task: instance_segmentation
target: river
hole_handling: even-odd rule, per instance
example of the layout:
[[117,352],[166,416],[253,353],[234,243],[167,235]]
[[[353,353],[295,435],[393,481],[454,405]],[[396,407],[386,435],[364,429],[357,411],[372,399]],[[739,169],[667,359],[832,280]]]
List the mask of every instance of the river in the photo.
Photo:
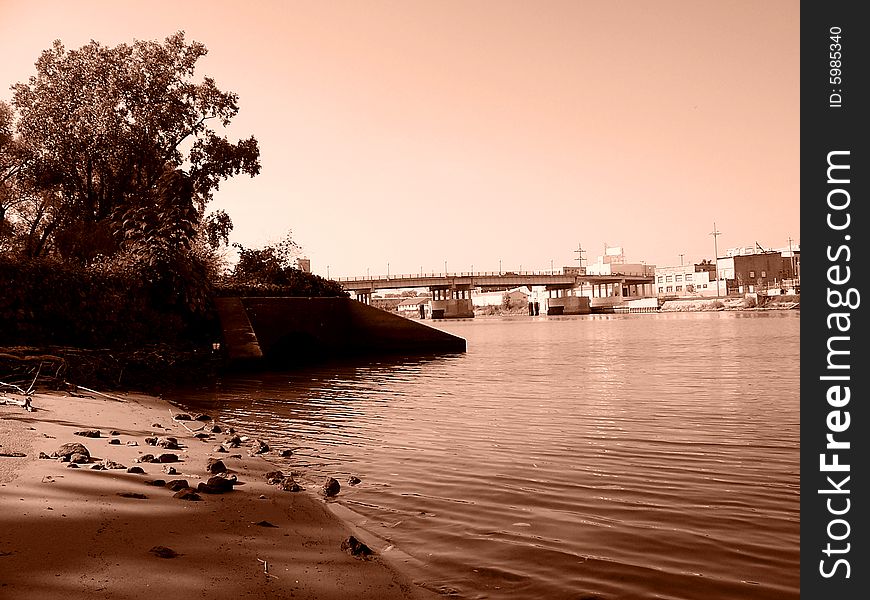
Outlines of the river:
[[[328,474],[343,483],[336,503],[352,511],[363,528],[384,540],[382,550],[411,556],[427,587],[467,598],[580,599],[786,599],[799,597],[799,361],[800,311],[747,311],[562,317],[499,317],[427,323],[467,339],[468,353],[441,357],[331,364],[275,373],[225,377],[200,389],[179,390],[171,400],[190,411],[207,412],[239,430],[262,437],[275,447],[295,450],[286,467],[303,470],[302,484],[313,489]],[[358,476],[363,483],[348,486],[348,475]]]

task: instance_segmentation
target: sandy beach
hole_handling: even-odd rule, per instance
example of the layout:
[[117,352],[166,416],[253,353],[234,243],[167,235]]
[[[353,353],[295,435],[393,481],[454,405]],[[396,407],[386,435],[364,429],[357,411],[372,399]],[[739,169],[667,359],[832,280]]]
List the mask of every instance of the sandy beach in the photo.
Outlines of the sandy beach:
[[[213,421],[176,421],[178,410],[159,398],[134,394],[121,395],[121,402],[91,394],[82,397],[51,393],[33,395],[34,413],[13,404],[0,405],[0,599],[22,599],[257,598],[335,598],[420,599],[438,596],[414,583],[397,562],[376,554],[364,560],[342,548],[342,543],[357,532],[331,512],[317,490],[287,491],[266,480],[266,473],[276,470],[264,454],[253,454],[253,439],[223,453],[213,451],[230,436],[225,432],[212,433]],[[208,458],[221,459],[235,485],[226,493],[197,492],[200,500],[183,500],[171,489],[151,482],[185,479],[193,490],[213,476],[207,469]],[[43,459],[68,443],[84,444],[91,459],[75,468],[56,458]],[[144,455],[176,454],[178,462],[138,462]],[[145,439],[176,437],[179,449],[153,446]],[[99,430],[99,437],[83,437],[75,432]],[[140,467],[145,473],[128,473],[129,467]],[[111,468],[93,469],[97,463]]]

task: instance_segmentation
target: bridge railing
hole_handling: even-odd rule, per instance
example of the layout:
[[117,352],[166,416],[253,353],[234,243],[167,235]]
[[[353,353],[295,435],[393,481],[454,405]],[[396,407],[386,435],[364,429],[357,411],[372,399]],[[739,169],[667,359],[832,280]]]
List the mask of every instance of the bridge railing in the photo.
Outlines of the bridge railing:
[[403,274],[374,275],[332,278],[336,282],[351,282],[381,280],[408,279],[443,278],[456,277],[509,277],[540,276],[573,275],[570,273],[565,273],[561,270],[547,270],[543,271],[512,271],[490,272],[446,272]]

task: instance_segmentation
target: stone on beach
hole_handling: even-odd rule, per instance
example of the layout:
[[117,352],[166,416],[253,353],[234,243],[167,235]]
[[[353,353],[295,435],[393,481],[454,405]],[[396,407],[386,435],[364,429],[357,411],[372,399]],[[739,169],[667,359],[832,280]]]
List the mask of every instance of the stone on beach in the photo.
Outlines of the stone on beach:
[[137,462],[142,463],[150,463],[155,462],[155,458],[153,454],[145,454],[143,455],[137,459]]
[[136,466],[132,466],[127,469],[128,474],[129,473],[136,474],[143,474],[146,472],[140,467]]
[[360,483],[361,483],[361,479],[355,476],[351,475],[346,482],[350,485],[356,485]]
[[373,552],[368,546],[353,536],[350,536],[342,542],[341,549],[348,552],[355,557],[364,558],[371,556]]
[[191,420],[191,416],[189,414],[183,413],[179,413],[173,417],[174,420],[179,421],[187,421]]
[[224,477],[216,476],[212,476],[204,483],[200,482],[197,488],[200,492],[212,494],[220,494],[229,492],[233,490],[234,481]]
[[155,462],[166,463],[171,463],[178,462],[179,458],[177,454],[171,453],[163,453],[155,458]]
[[222,473],[227,471],[226,467],[222,460],[213,458],[209,458],[206,467],[206,471],[213,474]]
[[176,492],[186,488],[190,488],[188,481],[184,479],[178,479],[174,480],[171,480],[164,485],[173,492]]
[[293,492],[297,492],[303,489],[292,477],[285,477],[280,484],[280,488],[284,491]]
[[328,477],[324,483],[322,487],[322,492],[328,497],[332,497],[337,495],[340,491],[341,487],[339,482],[334,478]]
[[154,445],[161,447],[165,449],[179,449],[178,439],[174,437],[159,437]]
[[74,435],[91,438],[97,438],[101,437],[101,432],[98,430],[84,430],[82,431],[78,431],[74,432]]
[[189,501],[199,501],[202,499],[196,491],[196,490],[189,488],[185,488],[180,490],[173,495],[173,498]]
[[268,521],[264,520],[254,523],[256,525],[262,527],[273,528],[277,528],[278,526]]
[[272,484],[280,484],[283,480],[285,476],[282,471],[279,470],[275,471],[266,472],[265,477],[267,483]]
[[87,448],[83,445],[79,443],[67,443],[60,446],[51,456],[53,458],[59,458],[66,461],[75,462],[77,461],[72,461],[72,456],[83,456],[89,460],[90,454]]
[[108,443],[114,445],[120,445],[121,443],[121,441],[119,439],[115,438],[111,439],[110,439]]
[[257,439],[252,443],[251,448],[251,455],[261,454],[269,451],[270,447],[266,443],[261,440]]

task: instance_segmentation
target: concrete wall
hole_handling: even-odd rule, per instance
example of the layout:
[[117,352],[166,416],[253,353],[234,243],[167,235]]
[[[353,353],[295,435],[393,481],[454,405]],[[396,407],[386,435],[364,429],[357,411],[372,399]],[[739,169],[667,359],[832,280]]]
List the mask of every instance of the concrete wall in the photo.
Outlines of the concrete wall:
[[591,312],[590,298],[583,296],[563,296],[565,297],[548,298],[548,303],[547,314],[552,315],[565,315],[588,314]]
[[268,358],[294,357],[301,360],[332,356],[388,354],[422,354],[446,352],[463,352],[467,349],[465,340],[416,321],[345,298],[299,298],[277,297],[259,298],[249,297],[241,300],[264,356]]

